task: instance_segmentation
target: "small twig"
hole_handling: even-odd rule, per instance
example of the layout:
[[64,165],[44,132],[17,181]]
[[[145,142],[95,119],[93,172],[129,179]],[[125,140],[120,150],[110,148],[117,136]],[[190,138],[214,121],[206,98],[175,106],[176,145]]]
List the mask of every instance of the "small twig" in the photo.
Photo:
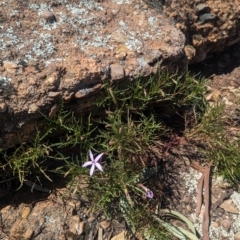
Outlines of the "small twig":
[[209,214],[210,208],[209,210],[210,204],[210,187],[209,189],[210,181],[210,176],[211,162],[209,165],[208,163],[205,169],[204,178],[204,200],[205,208],[203,218],[202,230],[203,232],[203,240],[209,240],[209,222],[210,224]]
[[209,240],[209,225],[210,221],[209,218],[210,218],[209,214],[210,208],[209,210],[210,202],[210,191],[209,187],[210,183],[210,175],[211,163],[208,164],[204,167],[200,166],[197,162],[194,161],[189,165],[198,171],[199,171],[203,174],[202,175],[198,182],[198,188],[197,186],[198,192],[197,203],[196,210],[196,214],[199,215],[202,203],[203,186],[204,188],[204,200],[205,208],[203,218],[202,230],[203,236],[203,240]]
[[28,180],[24,180],[24,184],[30,187],[31,187],[31,191],[34,189],[42,192],[51,193],[51,190],[50,190],[46,188],[44,188],[38,185],[33,182]]
[[204,178],[203,173],[202,175],[198,182],[197,191],[197,200],[196,211],[196,215],[199,216],[201,210],[202,202],[202,198],[203,194],[202,196],[203,188]]

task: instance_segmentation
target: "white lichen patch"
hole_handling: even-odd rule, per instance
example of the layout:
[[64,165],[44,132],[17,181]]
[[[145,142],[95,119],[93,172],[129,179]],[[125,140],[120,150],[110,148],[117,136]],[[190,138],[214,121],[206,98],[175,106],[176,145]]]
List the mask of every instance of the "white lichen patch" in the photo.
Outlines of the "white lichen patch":
[[29,4],[29,8],[34,10],[38,12],[38,15],[41,15],[43,11],[47,10],[52,11],[54,10],[50,7],[50,6],[45,3],[40,3],[39,5],[37,4]]
[[132,2],[132,0],[114,0],[112,1],[120,5],[123,4],[131,4]]
[[[239,214],[235,215],[235,214],[232,216],[233,222],[229,231],[224,230],[221,226],[220,226],[216,228],[213,221],[210,222],[209,233],[210,239],[213,240],[226,239],[230,240],[234,240],[234,235],[239,231],[240,227],[240,216]],[[192,215],[191,213],[191,217],[193,221],[194,225],[196,229],[202,238],[202,220],[199,216],[198,218],[194,212]]]
[[[232,214],[231,219],[232,217],[232,221],[231,228],[227,231],[223,228],[220,226],[218,227],[214,226],[214,221],[210,221],[209,231],[209,235],[211,240],[216,240],[223,239],[234,240],[234,235],[239,231],[240,227],[240,215],[238,214]],[[202,238],[202,225],[203,221],[202,219],[204,208],[204,204],[202,207],[201,214],[198,216],[194,213],[191,214],[191,216],[194,226]],[[240,211],[240,194],[236,192],[234,192],[231,197],[233,202]]]
[[233,202],[239,210],[240,212],[240,193],[234,192],[231,197],[231,198]]
[[149,25],[152,25],[150,26],[154,25],[157,20],[157,18],[152,16],[148,18],[148,21]]
[[52,63],[57,63],[55,62],[61,63],[65,62],[65,58],[51,58],[47,60],[45,60],[45,65],[47,66]]
[[[64,59],[61,55],[61,47],[68,45],[69,49],[76,49],[92,57],[98,57],[98,52],[111,51],[115,51],[119,48],[119,44],[124,45],[129,50],[135,53],[143,53],[148,46],[147,42],[163,38],[161,31],[165,31],[159,28],[158,16],[152,16],[151,10],[143,10],[141,0],[133,4],[133,0],[112,0],[112,9],[108,9],[105,3],[92,0],[71,1],[65,0],[55,0],[56,4],[52,4],[48,1],[43,0],[40,2],[29,0],[28,5],[24,4],[22,5],[27,11],[28,18],[21,18],[21,1],[17,9],[13,9],[7,14],[9,18],[17,16],[17,20],[6,25],[0,25],[0,52],[2,60],[7,60],[9,51],[14,52],[17,59],[13,60],[25,61],[26,65],[30,61],[38,61],[44,63],[46,67],[53,59]],[[143,27],[140,26],[138,21],[132,19],[138,19],[139,11],[141,14],[140,20]],[[128,5],[120,6],[116,6],[119,4],[131,4],[132,12]],[[114,32],[120,35],[114,36]]]
[[[234,240],[234,234],[239,231],[240,227],[240,215],[238,214],[232,214],[232,217],[233,221],[231,227],[229,231],[225,231],[221,226],[216,228],[215,226],[214,228],[214,221],[210,221],[209,231],[209,235],[211,240],[218,240],[224,238],[230,240]],[[191,168],[190,167],[190,172],[186,174],[185,173],[183,178],[184,178],[188,192],[192,197],[194,201],[196,201],[198,180],[200,179],[201,175],[201,173]],[[197,217],[195,213],[190,214],[194,225],[199,234],[202,236],[202,218],[204,209],[204,205],[203,204],[200,215],[198,216]],[[232,196],[231,195],[232,200],[239,210],[240,210],[240,194],[236,192],[234,192]],[[219,181],[219,179],[215,179],[215,181]]]
[[2,33],[0,33],[0,50],[7,50],[9,47],[14,46],[20,43],[21,41],[18,36],[14,33],[14,29],[10,26],[8,29],[4,29],[3,25],[2,27],[1,25],[0,28]]
[[94,88],[84,88],[86,89],[81,89],[77,92],[84,95],[86,95],[94,90],[92,89]]
[[50,55],[54,54],[55,50],[55,48],[53,44],[54,39],[52,35],[48,34],[40,33],[36,31],[35,32],[38,36],[38,41],[35,41],[35,39],[30,39],[28,43],[31,47],[31,50],[25,53],[25,57],[24,61],[27,62],[31,61],[32,60],[36,60],[36,55],[37,57],[41,56],[43,60],[44,59],[48,58]]
[[186,186],[189,194],[197,193],[197,187],[198,181],[201,177],[202,174],[194,169],[192,168],[190,168],[189,173],[185,173],[183,177],[183,178],[185,181]]

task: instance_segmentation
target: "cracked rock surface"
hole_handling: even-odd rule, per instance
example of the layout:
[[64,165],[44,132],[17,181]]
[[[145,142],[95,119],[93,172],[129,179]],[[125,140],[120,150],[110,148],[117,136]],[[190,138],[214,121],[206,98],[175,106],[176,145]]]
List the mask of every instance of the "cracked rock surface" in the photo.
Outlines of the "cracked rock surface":
[[[58,0],[53,2],[48,0],[38,1],[34,0],[24,1],[10,0],[12,1],[1,1],[0,22],[0,148],[5,149],[12,147],[20,141],[27,141],[34,130],[34,122],[41,116],[40,112],[52,116],[62,98],[66,102],[76,99],[81,103],[83,98],[100,90],[102,82],[134,78],[141,73],[146,76],[156,72],[160,62],[162,67],[174,68],[180,64],[184,66],[187,62],[183,51],[185,41],[185,35],[174,26],[172,22],[164,15],[149,7],[143,1],[135,0],[108,0],[101,2],[90,0],[83,1],[71,0]],[[82,109],[87,108],[82,103]]]

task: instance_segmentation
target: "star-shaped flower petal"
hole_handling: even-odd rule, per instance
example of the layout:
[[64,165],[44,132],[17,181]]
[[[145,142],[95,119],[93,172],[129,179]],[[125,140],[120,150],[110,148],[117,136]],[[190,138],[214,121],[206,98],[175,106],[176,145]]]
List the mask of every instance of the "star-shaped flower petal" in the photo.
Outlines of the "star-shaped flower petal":
[[92,176],[94,172],[95,167],[96,167],[101,171],[103,172],[103,168],[102,167],[98,161],[100,160],[104,153],[101,153],[94,158],[93,154],[91,150],[89,150],[89,156],[91,161],[88,161],[83,164],[82,167],[86,167],[91,165],[90,174],[90,176]]
[[146,196],[149,198],[153,198],[153,192],[142,184],[137,184],[142,188],[143,188],[146,193]]

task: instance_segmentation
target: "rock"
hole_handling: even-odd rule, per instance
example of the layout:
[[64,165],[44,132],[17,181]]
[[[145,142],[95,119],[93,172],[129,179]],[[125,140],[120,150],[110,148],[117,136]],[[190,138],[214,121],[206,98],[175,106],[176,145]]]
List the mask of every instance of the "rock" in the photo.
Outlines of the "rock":
[[[226,49],[228,44],[232,45],[233,44],[240,41],[239,37],[235,29],[240,29],[240,25],[236,22],[234,23],[232,19],[239,19],[239,7],[228,1],[222,2],[224,1],[215,2],[217,1],[195,1],[185,0],[180,2],[177,0],[172,0],[163,9],[166,15],[171,18],[175,21],[176,26],[184,32],[187,39],[186,44],[192,44],[193,34],[202,35],[206,41],[206,54],[202,55],[200,58],[196,56],[201,61],[205,59],[208,53],[221,51],[224,49]],[[201,48],[196,47],[196,55],[201,54],[202,50]],[[197,62],[195,61],[190,61],[190,64]],[[183,11],[179,11],[180,9],[184,9]]]
[[113,240],[127,240],[127,238],[125,237],[127,233],[125,232],[127,231],[122,231],[121,233],[117,235],[110,239]]
[[234,240],[240,240],[240,232],[239,232],[234,235]]
[[119,64],[113,64],[110,66],[111,74],[111,80],[118,80],[123,79],[125,75],[123,67]]
[[69,229],[70,227],[70,232],[76,235],[80,235],[84,232],[84,228],[85,222],[83,221],[80,222],[80,220],[79,216],[75,216],[77,215],[73,216],[72,216],[70,220],[70,224]]
[[55,85],[57,82],[57,78],[55,76],[51,76],[47,78],[45,82],[47,85]]
[[196,53],[196,51],[194,47],[190,45],[186,45],[184,48],[184,51],[186,55],[188,60],[190,61],[195,57]]
[[194,47],[196,48],[200,47],[206,42],[205,38],[202,38],[204,37],[200,34],[196,34],[192,36],[192,42]]
[[117,54],[116,53],[115,58],[118,59],[120,61],[122,61],[126,59],[127,53],[123,52],[121,52]]
[[52,12],[48,10],[44,10],[42,13],[42,15],[47,21],[51,22],[55,22],[56,21],[56,17],[55,16]]
[[87,88],[81,89],[76,93],[75,92],[75,97],[78,98],[82,98],[86,96],[89,96],[97,92],[101,89],[102,85],[103,84],[97,84],[97,85],[91,88]]
[[[223,189],[229,189],[233,187],[233,184],[229,182],[225,181],[222,181],[218,183],[218,186]],[[217,91],[215,91],[212,93],[211,94],[208,98],[210,97],[209,101],[211,99],[212,99],[216,102],[219,97],[220,93],[220,92],[216,90]],[[208,100],[207,98],[206,100]]]
[[209,5],[203,4],[198,4],[196,7],[198,13],[201,14],[205,13],[209,13],[211,10],[208,6]]
[[57,107],[59,106],[55,104],[51,109],[49,113],[49,117],[52,118],[56,115],[57,112],[59,107]]
[[220,209],[221,208],[230,213],[237,214],[239,214],[239,211],[237,207],[232,203],[230,203],[225,201],[220,205]]
[[231,221],[227,218],[226,218],[221,221],[221,225],[225,231],[229,231],[231,226]]
[[[164,14],[155,13],[143,2],[126,4],[122,4],[120,10],[118,5],[114,1],[106,7],[105,2],[94,1],[90,13],[88,7],[84,3],[80,6],[75,6],[73,11],[66,2],[49,6],[53,8],[55,12],[61,14],[61,19],[66,19],[69,24],[65,24],[60,21],[55,24],[48,24],[56,20],[54,13],[44,7],[44,2],[35,2],[31,0],[26,3],[19,1],[18,12],[25,13],[19,15],[18,21],[22,26],[11,25],[11,34],[6,31],[1,35],[3,42],[0,53],[1,65],[4,70],[0,78],[1,83],[9,78],[8,71],[15,73],[22,60],[24,64],[22,71],[12,77],[8,85],[11,91],[0,90],[4,100],[10,111],[4,112],[3,124],[0,125],[1,139],[0,148],[5,150],[21,142],[18,136],[25,136],[24,141],[29,141],[28,135],[19,127],[21,123],[27,121],[31,124],[37,122],[41,125],[42,115],[37,112],[43,112],[56,104],[55,97],[62,97],[57,93],[62,93],[67,108],[83,112],[91,108],[84,98],[97,93],[101,88],[97,89],[94,87],[103,81],[118,80],[125,78],[130,81],[135,75],[137,69],[147,76],[152,74],[152,68],[156,73],[160,68],[157,59],[164,63],[162,67],[175,66],[175,68],[186,67],[186,62],[181,61],[184,56],[182,49],[185,43],[185,37]],[[145,66],[138,66],[139,58],[148,60]],[[47,22],[32,19],[28,16],[36,16],[40,13],[41,18]],[[7,10],[11,11],[13,6],[8,1],[4,7]],[[55,107],[49,111],[49,117],[53,117],[56,113]],[[136,9],[136,4],[145,6],[144,12]],[[16,59],[15,65],[7,66],[6,62],[12,62],[8,59]],[[135,59],[136,65],[128,66],[131,59]],[[2,22],[2,27],[8,29],[8,22]],[[9,38],[9,34],[15,38],[16,44]],[[132,15],[133,12],[138,12],[138,16]],[[121,21],[123,15],[128,17]],[[13,126],[10,132],[8,125]],[[30,139],[35,138],[33,132]],[[119,9],[115,13],[112,9]],[[88,11],[90,14],[81,14]],[[29,92],[29,84],[32,87]],[[81,104],[81,111],[78,110]],[[125,71],[129,67],[129,72]]]
[[31,211],[31,208],[27,206],[28,207],[24,207],[22,213],[21,218],[22,216],[22,220],[23,219],[27,218]]
[[57,97],[61,95],[61,92],[49,92],[48,95],[49,97],[53,98]]
[[187,211],[190,212],[192,211],[192,207],[189,205],[187,205],[186,208]]
[[31,229],[27,229],[23,236],[25,240],[26,239],[31,239],[34,233],[35,232]]
[[[45,112],[49,107],[56,104],[55,94],[48,92],[61,92],[66,100],[66,107],[81,112],[90,109],[84,98],[91,94],[97,94],[93,91],[84,94],[78,90],[89,89],[98,84],[112,80],[125,79],[130,82],[140,71],[146,76],[157,73],[160,69],[158,63],[162,63],[161,69],[184,69],[188,64],[199,62],[205,59],[208,53],[221,51],[231,45],[240,41],[239,8],[228,1],[186,1],[172,0],[162,8],[162,12],[156,11],[145,2],[139,1],[130,1],[127,5],[123,0],[121,6],[113,0],[109,5],[104,1],[94,1],[90,11],[86,4],[77,5],[72,10],[66,0],[59,4],[54,4],[44,7],[45,1],[38,2],[31,0],[26,2],[19,0],[17,8],[19,12],[18,19],[19,24],[12,24],[10,29],[7,21],[1,22],[2,28],[10,30],[1,32],[2,45],[1,43],[0,59],[1,85],[0,90],[2,98],[7,106],[7,110],[1,116],[2,121],[0,126],[1,138],[0,148],[5,150],[20,143],[19,136],[26,136],[25,141],[31,141],[20,127],[21,122],[26,122],[42,124],[40,112]],[[11,12],[13,8],[11,1],[6,1],[4,8],[6,12]],[[9,79],[10,74],[12,79],[7,85],[7,91],[2,86],[3,79]],[[54,24],[48,24],[56,20],[57,15],[62,19],[67,19],[67,23],[58,21]],[[39,108],[36,112],[33,108],[28,114],[29,107],[34,103]],[[145,59],[148,65],[139,65],[140,59]],[[33,17],[38,15],[47,21],[39,21]],[[54,112],[50,112],[50,117],[54,116]],[[130,63],[133,58],[136,64]],[[81,111],[77,110],[81,104]],[[77,99],[73,99],[75,94]]]
[[70,101],[73,97],[75,93],[73,92],[72,92],[69,94],[64,96],[64,100],[66,101]]
[[94,216],[90,216],[87,221],[89,222],[87,223],[92,223],[96,218]]
[[39,107],[34,103],[30,105],[29,108],[28,113],[34,113],[38,111],[39,109]]
[[16,63],[12,62],[5,61],[3,64],[4,68],[10,73],[15,73],[16,71],[19,67]]
[[7,108],[7,104],[5,103],[0,103],[0,113],[2,113],[6,112]]
[[11,205],[7,205],[7,206],[1,209],[1,213],[9,212],[11,208]]
[[214,15],[210,13],[206,13],[201,15],[200,15],[199,19],[201,24],[202,23],[203,23],[215,20],[216,19],[216,15]]
[[218,221],[217,221],[213,223],[213,227],[216,228],[218,228],[220,225]]
[[104,229],[106,229],[110,227],[111,223],[112,222],[108,221],[103,220],[105,221],[100,222],[100,226]]

